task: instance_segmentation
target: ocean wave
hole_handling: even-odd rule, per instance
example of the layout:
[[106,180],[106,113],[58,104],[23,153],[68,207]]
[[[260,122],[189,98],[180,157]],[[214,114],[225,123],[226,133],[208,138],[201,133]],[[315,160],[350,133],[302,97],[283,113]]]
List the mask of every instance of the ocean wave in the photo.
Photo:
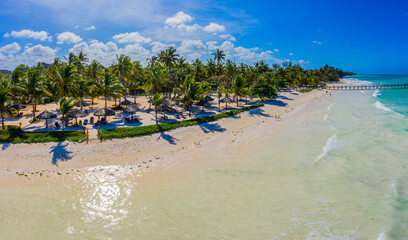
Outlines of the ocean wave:
[[332,111],[331,110],[332,106],[333,106],[337,103],[333,103],[327,107],[328,114],[327,114],[322,118],[326,121],[327,121],[329,116]]
[[323,148],[323,152],[317,157],[316,162],[323,158],[327,156],[329,152],[340,147],[340,142],[339,137],[335,134],[334,134],[327,140],[326,144]]
[[385,111],[391,111],[393,110],[389,108],[379,101],[376,101],[375,105],[376,107]]
[[350,82],[346,85],[362,86],[360,85],[373,85],[373,82],[362,80],[355,78],[348,78],[346,79]]
[[378,237],[377,240],[387,240],[386,235],[385,237],[385,232],[381,232]]
[[376,97],[380,95],[381,95],[380,91],[378,88],[373,94],[373,95],[371,96]]

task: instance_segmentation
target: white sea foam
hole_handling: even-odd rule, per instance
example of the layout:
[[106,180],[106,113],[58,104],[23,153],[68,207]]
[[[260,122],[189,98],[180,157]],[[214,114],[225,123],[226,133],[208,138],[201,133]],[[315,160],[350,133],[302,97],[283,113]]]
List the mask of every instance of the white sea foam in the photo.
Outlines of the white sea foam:
[[336,104],[334,103],[333,103],[327,107],[328,114],[327,114],[322,118],[326,121],[327,121],[329,116],[330,115],[332,106]]
[[325,157],[326,157],[329,152],[335,149],[340,147],[340,141],[337,135],[336,134],[332,136],[327,140],[325,147],[324,145],[323,149],[323,153],[318,156],[316,160],[316,162]]
[[378,88],[373,94],[373,95],[371,96],[376,97],[380,95],[381,95],[380,91]]
[[322,118],[326,121],[327,121],[329,116],[329,114],[327,114]]
[[385,111],[391,111],[393,110],[389,108],[379,101],[376,101],[375,105],[376,107]]
[[378,237],[377,240],[387,240],[386,235],[385,237],[385,232],[381,232]]
[[327,110],[329,110],[330,111],[332,107],[333,106],[337,103],[332,103],[332,104],[328,106]]

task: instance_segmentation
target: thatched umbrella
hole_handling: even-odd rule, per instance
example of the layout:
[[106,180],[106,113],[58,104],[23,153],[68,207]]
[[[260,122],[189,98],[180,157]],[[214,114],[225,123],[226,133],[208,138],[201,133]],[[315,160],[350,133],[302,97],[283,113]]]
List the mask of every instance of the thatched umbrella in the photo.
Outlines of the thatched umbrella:
[[229,97],[224,97],[226,98],[221,98],[223,99],[219,100],[221,103],[225,103],[226,106],[226,108],[228,103],[232,103],[233,100]]
[[109,116],[113,116],[115,115],[115,111],[108,108],[102,108],[98,110],[94,113],[94,116],[103,116],[105,117],[105,121],[106,121],[106,117]]
[[76,107],[80,107],[80,108],[82,112],[82,108],[90,105],[86,102],[82,100],[83,101],[78,101],[75,105]]
[[159,111],[168,112],[176,112],[178,111],[174,108],[168,105],[168,103],[164,102],[166,103],[164,103],[159,107]]
[[38,119],[45,119],[46,121],[46,128],[48,128],[48,119],[52,119],[57,117],[58,116],[54,113],[46,111],[43,112],[36,117]]
[[132,104],[132,102],[126,99],[124,101],[120,102],[120,105],[126,105],[127,106]]
[[138,106],[134,104],[130,105],[123,110],[123,112],[127,113],[131,113],[132,121],[133,119],[133,114],[140,110]]
[[214,98],[210,97],[212,96],[206,95],[204,98],[205,101],[209,102],[214,100]]
[[68,118],[74,118],[76,119],[76,123],[78,123],[77,118],[80,117],[84,117],[88,116],[88,113],[85,112],[80,110],[74,110],[70,112],[67,115]]
[[21,109],[25,109],[27,107],[25,105],[21,104],[16,104],[11,107],[15,109],[18,111],[18,114],[21,112],[19,112]]

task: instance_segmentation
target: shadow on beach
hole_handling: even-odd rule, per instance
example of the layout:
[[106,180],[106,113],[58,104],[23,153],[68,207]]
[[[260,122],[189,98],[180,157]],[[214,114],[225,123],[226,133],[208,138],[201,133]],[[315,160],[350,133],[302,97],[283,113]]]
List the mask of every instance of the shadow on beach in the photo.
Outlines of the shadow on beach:
[[51,147],[51,148],[50,154],[51,152],[53,155],[52,160],[52,164],[58,166],[58,161],[67,161],[71,159],[72,159],[72,152],[68,151],[66,148],[68,145],[68,143],[64,144],[60,142],[56,145],[57,146]]
[[210,122],[206,123],[200,124],[199,125],[201,129],[204,133],[224,132],[226,129],[222,127],[217,123],[209,123]]
[[255,108],[257,109],[252,109],[248,111],[249,116],[253,117],[256,116],[269,117],[272,116],[266,113],[264,113],[264,110],[260,108]]
[[180,141],[179,140],[175,138],[170,135],[165,133],[166,132],[160,132],[160,136],[159,136],[158,140],[161,138],[165,140],[169,143],[173,145],[176,145],[176,141]]

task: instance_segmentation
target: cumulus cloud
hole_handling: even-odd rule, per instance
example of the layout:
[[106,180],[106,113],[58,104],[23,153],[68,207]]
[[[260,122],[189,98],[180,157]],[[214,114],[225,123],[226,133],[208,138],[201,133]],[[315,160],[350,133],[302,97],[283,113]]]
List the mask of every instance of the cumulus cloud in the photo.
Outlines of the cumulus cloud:
[[38,62],[48,62],[48,63],[52,62],[56,55],[58,49],[53,49],[47,46],[43,46],[39,44],[32,47],[26,47],[22,53],[18,54],[10,54],[4,55],[0,53],[0,69],[13,69],[20,64],[24,64],[29,66],[33,66]]
[[0,52],[4,53],[13,54],[19,52],[21,50],[21,46],[18,43],[14,42],[14,43],[6,45],[0,48]]
[[229,34],[225,34],[218,36],[223,39],[226,39],[230,41],[236,41],[236,38],[233,36]]
[[202,29],[205,31],[214,33],[221,32],[222,32],[226,30],[225,26],[215,23],[211,23]]
[[163,50],[164,50],[170,47],[176,47],[175,44],[165,44],[161,42],[155,41],[150,44],[152,47],[151,52],[154,54],[156,54]]
[[180,47],[179,46],[179,51],[183,53],[196,52],[206,50],[206,46],[203,44],[201,40],[183,40]]
[[49,33],[45,31],[35,31],[24,29],[25,30],[17,31],[13,31],[10,33],[5,33],[3,36],[6,38],[10,37],[21,38],[29,38],[44,41],[49,40],[47,41],[52,41],[52,36],[49,36]]
[[320,45],[324,44],[323,43],[319,41],[312,41],[312,43]]
[[272,50],[275,52],[279,52],[279,50],[277,49]]
[[182,11],[177,12],[175,15],[171,17],[166,19],[165,22],[168,25],[173,26],[177,26],[181,24],[184,24],[188,22],[190,22],[194,19],[189,15],[187,14]]
[[82,38],[74,33],[70,32],[62,32],[64,33],[60,33],[57,37],[58,41],[57,44],[61,44],[65,43],[67,44],[78,43],[82,41]]
[[86,27],[84,29],[89,31],[90,30],[95,30],[96,29],[95,26],[91,25],[92,26]]
[[290,57],[291,56],[295,55],[293,53],[289,53]]
[[150,38],[146,38],[140,35],[139,32],[130,32],[132,33],[126,32],[128,33],[117,34],[119,35],[114,35],[112,38],[119,43],[138,43],[142,44],[145,43],[149,43],[153,40]]

